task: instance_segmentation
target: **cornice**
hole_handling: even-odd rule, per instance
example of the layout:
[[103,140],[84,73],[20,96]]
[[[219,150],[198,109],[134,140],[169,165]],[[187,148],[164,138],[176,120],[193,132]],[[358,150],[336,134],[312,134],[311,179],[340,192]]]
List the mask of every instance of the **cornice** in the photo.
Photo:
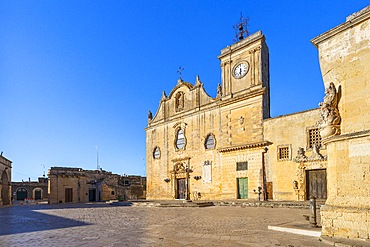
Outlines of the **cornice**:
[[365,130],[363,131],[362,131],[351,133],[341,135],[337,135],[330,137],[326,139],[323,139],[322,142],[323,145],[327,145],[329,143],[336,142],[345,141],[353,139],[362,138],[369,136],[370,136],[370,130]]
[[221,50],[221,55],[218,56],[219,59],[228,55],[229,53],[234,52],[247,46],[254,42],[264,38],[264,35],[263,35],[261,30],[254,33],[240,41],[225,48]]
[[267,141],[261,141],[263,142],[251,143],[250,143],[242,145],[234,146],[223,148],[221,148],[217,149],[218,152],[223,153],[231,152],[236,151],[247,149],[263,147],[273,144],[271,142]]
[[219,105],[220,107],[238,102],[248,99],[263,95],[266,91],[266,88],[264,87],[260,88],[259,89],[247,92],[246,93],[236,97],[228,98],[229,99],[219,101]]
[[346,22],[343,23],[318,36],[312,39],[311,42],[317,49],[319,45],[319,44],[344,31],[370,18],[370,6],[367,7],[347,17]]

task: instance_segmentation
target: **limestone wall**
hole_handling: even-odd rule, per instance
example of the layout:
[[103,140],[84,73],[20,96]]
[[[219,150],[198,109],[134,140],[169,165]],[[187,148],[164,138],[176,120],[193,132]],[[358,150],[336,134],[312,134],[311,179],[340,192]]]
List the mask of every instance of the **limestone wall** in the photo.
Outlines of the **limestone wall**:
[[340,131],[337,135],[327,137],[324,141],[327,145],[328,157],[328,182],[330,186],[328,192],[328,199],[325,206],[321,209],[323,227],[322,234],[326,236],[369,240],[370,224],[370,116],[370,82],[370,6],[348,17],[345,22],[312,40],[319,52],[320,65],[324,81],[326,87],[333,82],[338,92],[338,107],[341,118]]
[[[316,123],[319,116],[319,109],[315,109],[306,111],[264,120],[263,124],[264,128],[264,139],[272,143],[268,148],[268,152],[266,155],[267,163],[266,161],[267,182],[272,182],[274,200],[306,200],[306,187],[305,170],[322,169],[326,169],[326,161],[322,160],[308,160],[308,158],[312,155],[313,151],[309,144],[309,129],[317,128]],[[295,161],[299,148],[303,148],[308,161],[302,163]],[[289,158],[279,159],[279,148],[286,147],[289,151]],[[326,149],[323,147],[319,150],[322,155],[326,155]],[[298,188],[294,188],[294,181],[298,181]],[[305,168],[300,170],[300,165]]]

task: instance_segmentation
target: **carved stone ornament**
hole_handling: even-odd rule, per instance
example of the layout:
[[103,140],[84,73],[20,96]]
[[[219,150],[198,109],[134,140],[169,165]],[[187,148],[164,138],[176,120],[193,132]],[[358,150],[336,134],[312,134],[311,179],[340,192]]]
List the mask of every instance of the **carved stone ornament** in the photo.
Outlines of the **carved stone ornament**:
[[325,156],[319,153],[319,148],[318,144],[316,144],[314,145],[313,146],[312,152],[313,151],[311,155],[308,159],[310,161],[317,161],[326,160],[327,158],[326,154]]
[[243,125],[244,121],[244,117],[242,116],[240,116],[238,120],[239,124],[242,125]]
[[301,147],[299,147],[298,150],[297,155],[293,160],[293,161],[298,163],[305,162],[308,160],[307,155],[306,157],[305,152],[303,148]]
[[320,130],[320,134],[322,138],[327,138],[331,136],[340,134],[340,120],[341,120],[338,108],[337,109],[338,101],[338,97],[337,92],[335,86],[332,81],[325,91],[325,95],[323,101],[319,104],[320,108],[320,119],[317,124]]

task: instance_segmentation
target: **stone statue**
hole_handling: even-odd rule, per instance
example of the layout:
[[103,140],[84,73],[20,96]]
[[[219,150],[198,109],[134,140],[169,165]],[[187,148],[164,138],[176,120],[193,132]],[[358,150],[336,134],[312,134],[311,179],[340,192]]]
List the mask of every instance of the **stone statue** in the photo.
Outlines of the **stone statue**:
[[217,97],[221,97],[222,95],[222,88],[220,84],[221,83],[218,83],[217,90]]
[[148,113],[148,120],[152,120],[153,119],[152,112],[150,110]]
[[320,129],[320,134],[322,138],[326,138],[331,136],[340,134],[340,126],[339,126],[341,118],[340,119],[339,111],[337,107],[338,101],[337,91],[333,82],[331,82],[329,86],[325,91],[325,95],[323,101],[319,104],[320,108],[320,119],[317,124]]

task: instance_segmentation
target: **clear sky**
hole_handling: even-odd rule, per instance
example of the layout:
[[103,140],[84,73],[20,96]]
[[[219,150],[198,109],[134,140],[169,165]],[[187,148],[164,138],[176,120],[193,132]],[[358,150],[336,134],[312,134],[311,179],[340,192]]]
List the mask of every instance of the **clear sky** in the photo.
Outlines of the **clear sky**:
[[198,74],[208,94],[215,98],[217,85],[222,80],[218,57],[221,49],[233,43],[235,32],[232,26],[237,23],[242,12],[244,17],[249,17],[249,29],[251,33],[262,30],[266,38],[270,53],[271,117],[315,108],[322,99],[324,91],[316,48],[310,43],[311,39],[344,22],[347,16],[367,6],[370,2],[363,0],[339,1],[332,0],[288,1],[235,0],[177,1],[172,0],[114,1],[70,1],[40,0],[36,1],[0,0],[0,149],[5,157],[13,161],[12,181],[35,180],[52,166],[79,167],[85,169],[97,169],[97,145],[100,167],[112,173],[145,175],[145,130],[148,110],[156,113],[163,89],[168,94],[177,83],[179,66],[184,68],[182,78],[193,85]]

